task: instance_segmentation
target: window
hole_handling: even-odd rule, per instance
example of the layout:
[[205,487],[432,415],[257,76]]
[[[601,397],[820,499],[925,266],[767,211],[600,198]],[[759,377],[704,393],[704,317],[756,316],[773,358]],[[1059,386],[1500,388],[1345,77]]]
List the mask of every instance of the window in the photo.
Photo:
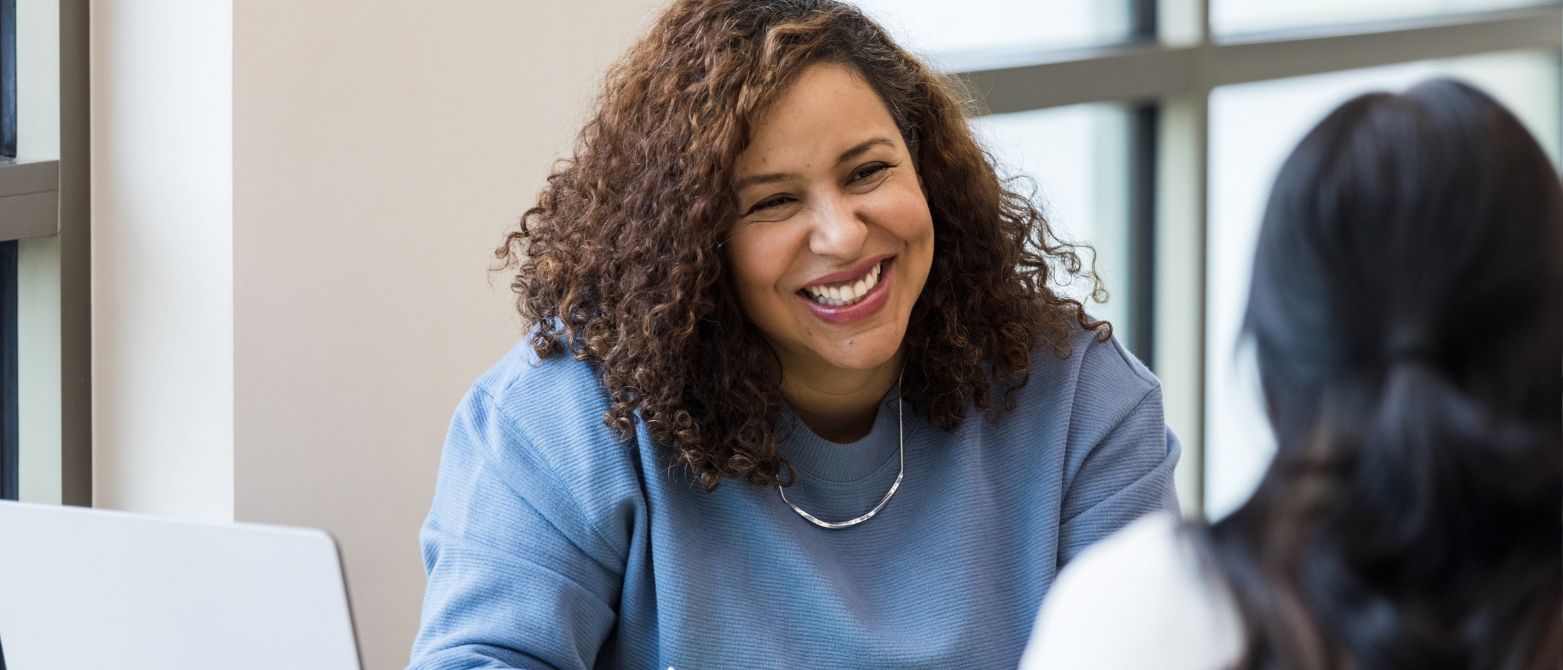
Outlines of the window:
[[1556,1],[1522,0],[969,0],[962,2],[859,0],[859,4],[908,46],[967,82],[986,110],[972,122],[1004,168],[1036,179],[1038,200],[1059,231],[1097,248],[1097,263],[1112,299],[1090,310],[1115,322],[1116,335],[1162,379],[1167,419],[1185,448],[1177,474],[1182,506],[1189,515],[1218,518],[1243,503],[1273,450],[1251,359],[1243,358],[1237,337],[1258,217],[1279,163],[1306,130],[1337,104],[1360,92],[1399,88],[1436,74],[1459,77],[1493,94],[1516,111],[1554,156],[1560,155],[1560,54],[1563,50],[1563,9]]
[[1211,19],[1213,31],[1218,35],[1299,28],[1341,23],[1349,21],[1380,21],[1432,16],[1445,14],[1511,8],[1546,4],[1535,0],[1212,0]]
[[949,66],[969,57],[986,58],[999,54],[1096,45],[1125,41],[1135,32],[1136,5],[1147,4],[1130,0],[965,0],[954,2],[947,0],[858,0],[857,6],[892,32],[903,46],[937,63]]
[[1095,269],[1115,298],[1100,304],[1089,303],[1090,287],[1065,283],[1053,287],[1087,304],[1092,316],[1113,322],[1116,334],[1124,343],[1135,342],[1130,311],[1129,200],[1131,109],[1115,104],[1083,104],[1017,113],[991,115],[973,119],[980,140],[998,160],[1000,173],[1021,178],[1021,190],[1034,189],[1033,197],[1056,235],[1066,241],[1089,242],[1094,253],[1083,259],[1094,263]]
[[43,503],[91,504],[91,434],[88,143],[87,0],[0,0],[0,150],[0,225],[0,497]]

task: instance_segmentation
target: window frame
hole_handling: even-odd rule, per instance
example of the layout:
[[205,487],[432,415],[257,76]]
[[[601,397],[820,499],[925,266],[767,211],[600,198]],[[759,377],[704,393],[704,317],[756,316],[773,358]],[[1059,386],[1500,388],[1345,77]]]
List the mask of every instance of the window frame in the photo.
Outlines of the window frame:
[[15,159],[17,150],[16,59],[16,0],[0,0],[0,160]]
[[18,240],[0,241],[0,500],[18,500],[20,496],[19,462],[20,450],[18,350],[18,291],[17,280]]
[[[58,79],[59,141],[57,159],[28,156],[22,145],[17,157],[0,159],[0,242],[14,246],[17,240],[58,235],[59,263],[58,288],[58,314],[36,315],[58,320],[59,401],[58,418],[20,415],[5,423],[4,433],[16,432],[19,424],[31,420],[59,420],[59,502],[69,505],[92,506],[92,449],[90,221],[90,139],[89,0],[54,0],[58,8]],[[22,102],[13,95],[9,101],[19,109],[15,119],[17,137],[23,140],[28,132]],[[3,0],[12,30],[11,49],[15,53],[16,0]],[[12,87],[28,70],[24,62],[10,77]],[[8,468],[23,481],[32,476],[53,476],[18,472],[20,463]],[[9,308],[11,328],[27,316]],[[18,384],[12,369],[0,386]],[[24,349],[16,352],[21,361],[36,353]],[[14,57],[8,61],[14,67],[19,61]]]

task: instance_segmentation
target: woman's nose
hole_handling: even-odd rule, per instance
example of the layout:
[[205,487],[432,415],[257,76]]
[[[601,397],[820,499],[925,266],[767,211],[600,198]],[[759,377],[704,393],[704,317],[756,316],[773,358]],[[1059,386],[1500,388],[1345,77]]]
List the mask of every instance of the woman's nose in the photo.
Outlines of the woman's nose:
[[839,198],[832,198],[821,207],[817,213],[809,242],[810,250],[817,255],[853,259],[859,255],[867,236],[867,227],[849,203]]

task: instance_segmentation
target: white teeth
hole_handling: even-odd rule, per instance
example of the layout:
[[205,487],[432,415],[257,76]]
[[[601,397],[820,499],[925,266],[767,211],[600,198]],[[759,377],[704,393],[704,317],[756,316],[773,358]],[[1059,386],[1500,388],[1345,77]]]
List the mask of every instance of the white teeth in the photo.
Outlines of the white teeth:
[[857,302],[877,285],[881,275],[883,262],[873,266],[865,276],[854,284],[839,285],[830,287],[812,286],[806,288],[805,293],[814,299],[818,303],[835,306],[849,305]]

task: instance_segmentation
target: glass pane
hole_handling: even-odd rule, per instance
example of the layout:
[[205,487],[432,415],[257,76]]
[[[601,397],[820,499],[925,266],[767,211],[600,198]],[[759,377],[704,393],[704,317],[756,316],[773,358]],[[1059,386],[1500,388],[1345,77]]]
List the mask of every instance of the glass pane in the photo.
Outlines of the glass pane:
[[[1086,303],[1092,316],[1113,322],[1116,338],[1125,343],[1132,341],[1128,294],[1129,112],[1121,106],[1107,104],[1090,104],[973,118],[972,125],[998,164],[1001,175],[1020,177],[1014,186],[1024,192],[1035,186],[1033,198],[1060,239],[1093,246],[1096,269],[1112,297],[1107,303]],[[1055,289],[1085,302],[1089,298],[1090,288],[1082,282],[1055,284]],[[1092,252],[1082,250],[1088,263]]]
[[1211,0],[1211,23],[1213,31],[1218,35],[1366,21],[1397,19],[1440,14],[1504,9],[1552,3],[1556,0]]
[[1264,412],[1251,352],[1240,351],[1238,339],[1260,219],[1276,172],[1297,142],[1331,110],[1354,95],[1375,90],[1399,90],[1431,76],[1453,76],[1484,89],[1513,110],[1557,161],[1559,146],[1559,63],[1553,55],[1526,52],[1514,52],[1440,61],[1432,61],[1217,88],[1210,98],[1210,190],[1207,250],[1206,515],[1213,520],[1226,515],[1247,499],[1275,448]]
[[1048,48],[1069,47],[1120,41],[1127,36],[1131,25],[1130,0],[853,0],[849,0],[886,28],[902,46],[940,65],[948,65],[962,56],[1024,48]]

